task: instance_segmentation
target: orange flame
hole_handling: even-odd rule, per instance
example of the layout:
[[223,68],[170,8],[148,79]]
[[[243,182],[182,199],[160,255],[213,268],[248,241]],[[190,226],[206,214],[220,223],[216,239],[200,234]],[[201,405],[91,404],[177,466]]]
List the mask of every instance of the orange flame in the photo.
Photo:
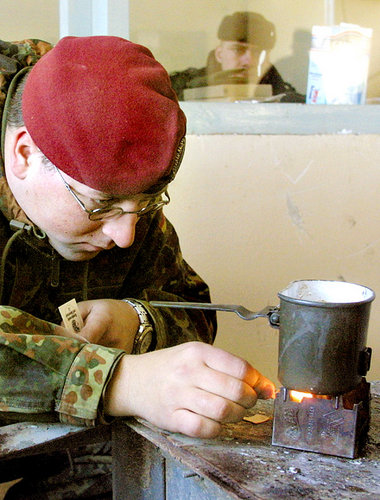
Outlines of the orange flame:
[[314,396],[313,394],[304,392],[294,391],[296,390],[291,390],[290,393],[290,399],[295,402],[301,403],[304,398],[313,398]]

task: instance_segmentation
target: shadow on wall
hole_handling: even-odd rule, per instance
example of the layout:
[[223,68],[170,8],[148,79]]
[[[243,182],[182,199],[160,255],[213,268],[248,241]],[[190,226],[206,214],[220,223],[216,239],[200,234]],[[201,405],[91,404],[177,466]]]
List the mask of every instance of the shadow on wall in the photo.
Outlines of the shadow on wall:
[[293,37],[293,42],[292,46],[293,52],[290,56],[277,60],[275,64],[277,68],[287,81],[291,82],[294,87],[302,94],[306,94],[308,74],[309,58],[309,52],[311,45],[311,32],[304,30],[295,30]]
[[368,80],[367,95],[368,98],[370,103],[375,104],[380,104],[380,72],[377,72],[376,74],[370,75]]

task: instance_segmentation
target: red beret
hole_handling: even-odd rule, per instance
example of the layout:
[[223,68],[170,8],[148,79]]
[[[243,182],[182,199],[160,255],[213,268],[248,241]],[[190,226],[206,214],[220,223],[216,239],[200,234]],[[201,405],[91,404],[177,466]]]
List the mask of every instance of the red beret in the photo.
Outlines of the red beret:
[[34,142],[49,160],[61,170],[76,180],[96,190],[121,196],[154,190],[157,185],[172,181],[182,159],[186,121],[166,71],[155,59],[148,49],[119,37],[109,36],[67,37],[60,40],[56,46],[36,63],[27,78],[22,101],[24,123]]

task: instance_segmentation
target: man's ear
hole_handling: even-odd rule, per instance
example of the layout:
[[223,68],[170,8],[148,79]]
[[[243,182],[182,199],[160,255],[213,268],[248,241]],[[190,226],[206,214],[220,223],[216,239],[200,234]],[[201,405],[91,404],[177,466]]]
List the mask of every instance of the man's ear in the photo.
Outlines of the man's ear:
[[220,45],[215,48],[215,59],[221,64],[222,62],[221,53],[223,49],[221,45]]
[[20,179],[24,179],[26,177],[29,165],[31,155],[39,150],[38,149],[32,139],[25,127],[24,126],[7,132],[5,143],[5,161],[6,169],[10,169],[13,175]]

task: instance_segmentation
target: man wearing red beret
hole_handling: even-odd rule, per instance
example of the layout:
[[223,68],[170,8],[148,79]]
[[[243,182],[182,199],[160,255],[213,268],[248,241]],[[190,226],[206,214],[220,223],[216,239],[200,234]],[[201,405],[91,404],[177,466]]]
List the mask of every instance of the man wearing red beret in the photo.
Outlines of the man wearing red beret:
[[[0,422],[52,420],[90,426],[117,416],[140,416],[162,428],[196,437],[216,437],[223,422],[238,421],[259,397],[272,397],[274,385],[243,360],[212,346],[216,330],[215,313],[152,308],[150,300],[171,300],[210,301],[208,287],[182,258],[176,233],[161,209],[170,199],[166,189],[175,176],[184,154],[186,123],[167,74],[148,49],[117,37],[66,37],[54,47],[36,39],[14,44],[0,41],[0,103],[3,112],[0,235],[1,258],[0,289]],[[6,498],[66,498],[69,490],[73,498],[109,498],[110,469],[103,457],[109,453],[109,443],[72,451],[70,457],[65,453],[35,458],[23,480],[10,490]],[[84,325],[77,335],[61,325],[58,307],[76,298]],[[82,455],[92,455],[84,470]]]

